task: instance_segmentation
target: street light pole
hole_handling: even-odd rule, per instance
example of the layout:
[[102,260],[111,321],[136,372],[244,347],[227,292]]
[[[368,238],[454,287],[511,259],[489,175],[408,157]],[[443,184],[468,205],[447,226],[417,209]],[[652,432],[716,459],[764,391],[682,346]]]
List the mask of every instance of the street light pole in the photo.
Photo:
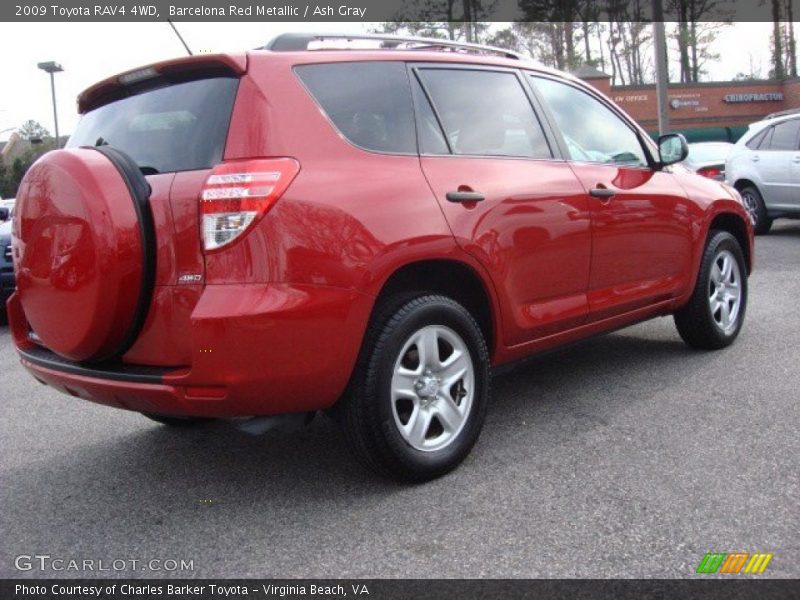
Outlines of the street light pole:
[[55,135],[55,147],[60,149],[60,139],[57,114],[56,99],[54,78],[54,74],[58,72],[62,72],[63,68],[60,64],[53,61],[38,63],[37,67],[50,74],[53,111],[54,115]]
[[653,0],[653,15],[655,63],[658,121],[659,134],[663,135],[669,130],[669,122],[667,100],[668,73],[667,64],[667,52],[662,0]]

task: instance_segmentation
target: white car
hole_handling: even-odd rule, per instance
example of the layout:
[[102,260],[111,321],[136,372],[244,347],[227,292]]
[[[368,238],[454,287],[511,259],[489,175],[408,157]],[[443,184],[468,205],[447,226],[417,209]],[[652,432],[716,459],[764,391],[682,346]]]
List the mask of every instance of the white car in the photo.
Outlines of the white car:
[[689,144],[689,156],[681,163],[702,176],[719,181],[724,181],[725,177],[725,162],[735,145],[728,142],[700,142]]
[[739,191],[753,220],[756,234],[768,233],[775,218],[800,218],[800,114],[791,114],[754,123],[736,144],[726,161],[725,176],[727,182]]

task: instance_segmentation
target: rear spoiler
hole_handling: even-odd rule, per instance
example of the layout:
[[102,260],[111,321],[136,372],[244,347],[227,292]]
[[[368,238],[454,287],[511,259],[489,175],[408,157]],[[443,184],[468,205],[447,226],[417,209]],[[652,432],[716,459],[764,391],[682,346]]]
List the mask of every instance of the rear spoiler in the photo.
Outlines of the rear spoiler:
[[113,76],[101,81],[86,89],[78,96],[77,103],[78,112],[82,114],[119,99],[130,96],[155,87],[212,76],[242,76],[247,70],[247,53],[239,54],[209,54],[178,58],[158,63]]

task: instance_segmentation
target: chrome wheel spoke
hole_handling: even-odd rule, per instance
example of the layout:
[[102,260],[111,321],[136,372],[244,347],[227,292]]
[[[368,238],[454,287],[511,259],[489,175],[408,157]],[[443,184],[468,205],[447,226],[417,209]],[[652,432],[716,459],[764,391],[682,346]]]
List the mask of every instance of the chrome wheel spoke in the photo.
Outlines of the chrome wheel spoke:
[[733,261],[729,255],[725,254],[726,255],[722,255],[722,263],[721,270],[722,280],[726,282],[730,281],[732,270],[732,265]]
[[414,387],[417,377],[416,373],[400,366],[393,375],[392,382],[392,392],[395,397],[403,397],[415,400],[418,398]]
[[715,261],[711,270],[710,277],[712,282],[718,285],[722,280],[722,273],[717,261]]
[[720,303],[721,310],[720,319],[721,324],[723,328],[727,328],[730,326],[731,318],[730,304],[726,301]]
[[434,411],[443,428],[448,432],[453,432],[459,430],[464,419],[460,409],[449,395],[443,394],[437,399]]
[[418,406],[413,412],[405,429],[406,434],[405,437],[413,446],[418,447],[423,446],[430,426],[432,415],[430,411],[422,409]]
[[438,338],[436,328],[425,328],[420,332],[416,341],[420,362],[424,368],[439,367]]
[[454,351],[442,365],[439,374],[442,381],[442,387],[449,391],[450,387],[462,378],[463,378],[470,366],[466,357],[463,352],[458,351]]

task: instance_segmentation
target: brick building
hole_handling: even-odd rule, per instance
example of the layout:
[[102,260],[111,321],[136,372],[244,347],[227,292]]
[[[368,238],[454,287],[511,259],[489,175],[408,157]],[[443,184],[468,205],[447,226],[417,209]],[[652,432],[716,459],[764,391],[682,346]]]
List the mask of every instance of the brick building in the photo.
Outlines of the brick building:
[[[800,109],[800,79],[783,80],[708,82],[686,84],[671,83],[668,88],[668,110],[670,130],[684,133],[689,141],[722,140],[735,141],[745,130],[748,124],[762,119],[769,114],[790,109]],[[645,129],[649,132],[656,133],[658,128],[657,115],[657,99],[655,85],[611,86],[609,75],[590,67],[584,67],[575,72],[577,76],[599,89],[613,100]]]

